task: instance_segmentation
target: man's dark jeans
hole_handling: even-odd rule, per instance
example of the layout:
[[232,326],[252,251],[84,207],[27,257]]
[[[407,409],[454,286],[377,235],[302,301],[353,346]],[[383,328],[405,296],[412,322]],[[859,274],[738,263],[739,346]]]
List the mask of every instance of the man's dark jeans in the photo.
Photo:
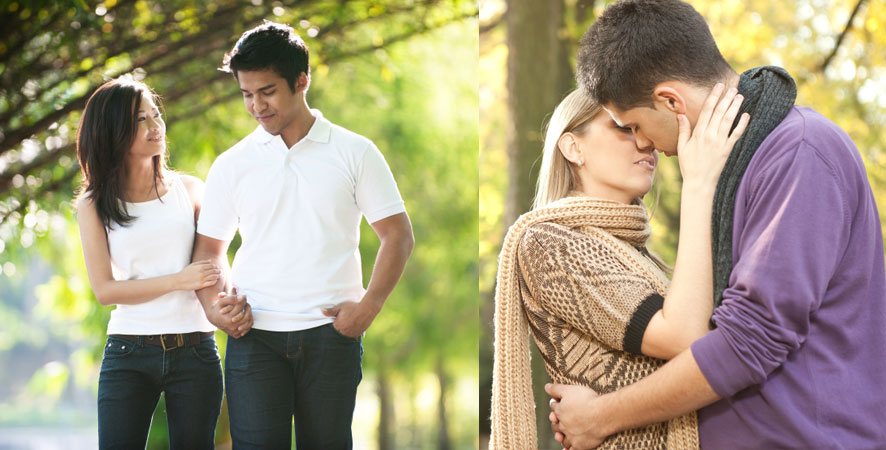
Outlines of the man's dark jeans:
[[276,332],[253,329],[241,339],[228,338],[225,362],[225,375],[229,416],[234,449],[290,448],[293,422],[294,422],[297,449],[350,449],[352,445],[351,428],[357,387],[362,378],[361,360],[362,356],[361,338],[353,338],[341,335],[330,323],[316,328],[290,332]]
[[132,449],[145,447],[152,417],[161,393],[165,396],[170,445],[170,449],[214,449],[214,434],[221,405],[223,390],[222,371],[218,351],[214,337],[204,338],[199,345],[177,348],[166,351],[158,346],[109,337],[106,344],[99,378],[98,409],[99,447],[103,449]]

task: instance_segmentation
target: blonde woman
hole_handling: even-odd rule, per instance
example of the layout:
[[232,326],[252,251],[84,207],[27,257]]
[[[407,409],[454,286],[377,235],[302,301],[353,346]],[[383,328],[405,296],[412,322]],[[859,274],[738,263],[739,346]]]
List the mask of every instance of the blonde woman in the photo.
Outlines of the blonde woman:
[[[711,91],[693,131],[685,116],[680,116],[679,161],[683,177],[680,239],[673,279],[669,282],[663,262],[645,248],[651,231],[641,198],[652,188],[658,157],[656,149],[638,146],[630,129],[619,127],[604,110],[576,89],[558,105],[548,126],[537,193],[532,211],[520,217],[507,233],[500,257],[496,294],[494,374],[490,449],[536,449],[537,439],[529,360],[529,330],[541,352],[548,374],[555,383],[585,385],[602,394],[622,388],[646,376],[707,332],[712,309],[711,212],[715,186],[728,154],[750,120],[745,113],[730,133],[743,98],[732,89],[724,93],[722,84]],[[618,433],[604,441],[601,448],[676,449],[699,447],[695,413],[669,421]]]

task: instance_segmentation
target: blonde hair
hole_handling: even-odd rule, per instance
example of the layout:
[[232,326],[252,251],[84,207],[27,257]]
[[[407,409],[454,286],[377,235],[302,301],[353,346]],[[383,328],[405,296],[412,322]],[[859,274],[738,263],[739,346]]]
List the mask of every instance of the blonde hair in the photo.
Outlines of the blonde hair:
[[[579,88],[570,92],[555,109],[547,125],[543,150],[542,160],[537,183],[536,193],[533,203],[532,210],[538,209],[563,198],[570,192],[579,189],[577,169],[560,151],[558,145],[560,137],[568,132],[582,136],[586,131],[586,127],[602,110],[602,106],[590,98]],[[672,268],[666,264],[660,256],[645,249],[641,250],[660,267],[668,275],[672,274]],[[654,215],[658,204],[660,192],[658,188],[649,219]],[[643,205],[642,198],[636,198],[631,203],[635,205]],[[656,179],[660,175],[656,171]]]
[[569,191],[578,189],[578,177],[572,164],[563,156],[558,147],[559,138],[565,133],[569,132],[580,135],[584,134],[587,124],[602,111],[602,106],[593,101],[580,89],[576,89],[567,95],[555,109],[550,120],[547,124],[542,159],[537,185],[536,193],[532,209],[538,209],[566,196]]

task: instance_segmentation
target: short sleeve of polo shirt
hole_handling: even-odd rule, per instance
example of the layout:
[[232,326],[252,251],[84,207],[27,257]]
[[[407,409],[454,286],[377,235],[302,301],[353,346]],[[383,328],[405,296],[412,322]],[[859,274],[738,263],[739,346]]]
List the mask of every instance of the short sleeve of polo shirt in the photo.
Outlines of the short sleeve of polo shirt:
[[238,218],[233,204],[234,192],[234,177],[227,168],[223,156],[214,162],[207,176],[203,201],[199,217],[197,229],[198,233],[211,238],[226,241],[232,240],[238,227]]
[[377,221],[399,213],[405,212],[404,204],[391,171],[382,154],[374,144],[370,142],[364,153],[356,175],[356,186],[355,193],[357,205],[370,224]]

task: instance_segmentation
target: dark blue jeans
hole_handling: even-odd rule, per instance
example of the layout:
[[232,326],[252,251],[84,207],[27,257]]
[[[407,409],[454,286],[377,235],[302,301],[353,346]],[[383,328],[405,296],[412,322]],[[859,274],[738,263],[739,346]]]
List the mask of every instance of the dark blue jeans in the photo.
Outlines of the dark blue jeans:
[[234,449],[271,449],[290,448],[293,422],[297,449],[350,449],[352,445],[351,428],[357,387],[362,378],[361,360],[362,356],[361,339],[343,336],[328,324],[316,328],[290,332],[276,332],[254,329],[240,339],[228,338],[225,362],[225,376],[229,416]]
[[99,378],[98,411],[99,447],[103,449],[144,449],[153,415],[161,393],[165,395],[170,444],[170,449],[214,449],[214,435],[222,401],[223,383],[220,359],[214,337],[205,338],[196,346],[178,348],[166,351],[161,347],[109,337],[106,345]]

